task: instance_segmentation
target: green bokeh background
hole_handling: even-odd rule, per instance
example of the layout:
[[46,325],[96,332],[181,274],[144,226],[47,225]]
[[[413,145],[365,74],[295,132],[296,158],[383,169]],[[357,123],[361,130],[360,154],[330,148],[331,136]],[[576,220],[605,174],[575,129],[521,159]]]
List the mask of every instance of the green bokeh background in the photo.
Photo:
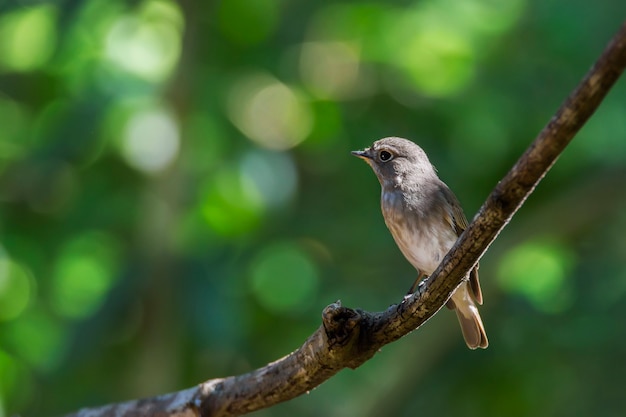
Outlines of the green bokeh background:
[[[624,0],[464,0],[309,2],[234,0],[218,2],[155,0],[16,1],[0,0],[0,415],[51,416],[91,406],[181,390],[211,378],[247,372],[295,350],[320,323],[321,309],[339,298],[347,306],[379,311],[400,300],[416,274],[394,245],[379,212],[379,185],[368,167],[348,153],[387,135],[405,136],[419,142],[462,202],[469,218],[595,60],[626,15]],[[489,350],[471,352],[465,347],[454,315],[443,310],[420,330],[387,347],[358,370],[346,370],[301,398],[258,412],[257,416],[620,416],[626,411],[626,324],[626,82],[621,80],[482,261],[481,273],[485,303],[481,311],[490,340]]]

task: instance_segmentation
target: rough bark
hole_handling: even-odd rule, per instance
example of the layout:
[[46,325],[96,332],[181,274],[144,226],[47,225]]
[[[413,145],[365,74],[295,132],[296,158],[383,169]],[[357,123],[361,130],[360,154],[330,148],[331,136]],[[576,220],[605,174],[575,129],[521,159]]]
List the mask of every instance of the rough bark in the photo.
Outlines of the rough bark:
[[126,417],[144,415],[167,416],[237,416],[276,404],[303,394],[325,381],[344,368],[356,368],[372,357],[381,347],[398,339],[418,328],[442,307],[466,274],[476,263],[544,176],[577,132],[594,112],[626,66],[626,22],[620,29],[593,67],[505,177],[499,182],[466,230],[430,278],[421,284],[416,293],[384,311],[374,313],[343,307],[339,301],[326,306],[322,314],[322,325],[294,352],[263,367],[246,374],[207,381],[196,387],[157,397],[83,410],[68,415],[78,417]]

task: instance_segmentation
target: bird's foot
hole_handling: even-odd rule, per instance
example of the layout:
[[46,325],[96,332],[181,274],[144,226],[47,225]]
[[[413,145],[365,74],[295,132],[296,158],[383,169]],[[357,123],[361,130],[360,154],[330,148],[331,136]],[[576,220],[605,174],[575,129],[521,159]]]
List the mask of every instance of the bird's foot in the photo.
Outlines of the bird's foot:
[[423,280],[426,276],[426,275],[420,272],[418,276],[414,282],[405,296],[405,299],[415,293],[416,289],[420,286],[422,285]]

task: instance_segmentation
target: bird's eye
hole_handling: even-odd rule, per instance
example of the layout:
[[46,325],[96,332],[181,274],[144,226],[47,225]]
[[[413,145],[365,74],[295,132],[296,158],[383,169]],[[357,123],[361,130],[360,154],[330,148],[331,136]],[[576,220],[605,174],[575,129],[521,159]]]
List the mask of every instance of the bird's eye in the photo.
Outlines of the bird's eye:
[[391,160],[389,159],[392,159],[392,154],[389,152],[384,150],[379,153],[380,160],[384,162]]

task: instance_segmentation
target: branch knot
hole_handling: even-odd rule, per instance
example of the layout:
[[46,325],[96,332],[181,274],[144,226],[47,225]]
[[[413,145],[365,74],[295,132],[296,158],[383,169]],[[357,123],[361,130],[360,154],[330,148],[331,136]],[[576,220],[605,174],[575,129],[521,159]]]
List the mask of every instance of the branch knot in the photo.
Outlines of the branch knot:
[[329,348],[345,346],[358,337],[358,330],[363,317],[355,310],[348,308],[342,306],[339,300],[323,309],[322,316],[323,324]]

